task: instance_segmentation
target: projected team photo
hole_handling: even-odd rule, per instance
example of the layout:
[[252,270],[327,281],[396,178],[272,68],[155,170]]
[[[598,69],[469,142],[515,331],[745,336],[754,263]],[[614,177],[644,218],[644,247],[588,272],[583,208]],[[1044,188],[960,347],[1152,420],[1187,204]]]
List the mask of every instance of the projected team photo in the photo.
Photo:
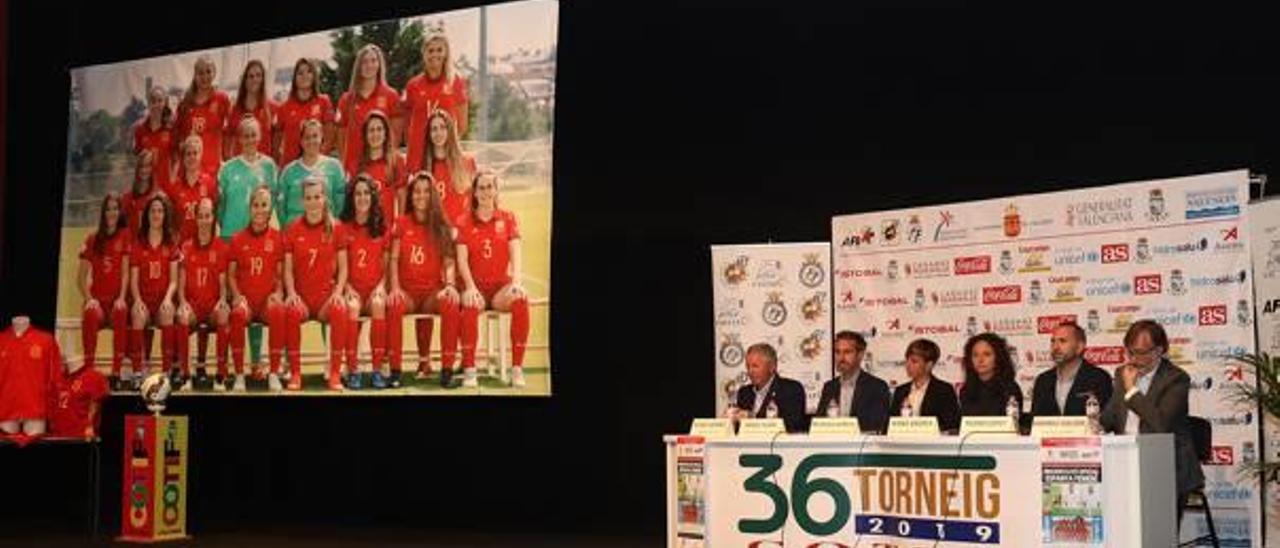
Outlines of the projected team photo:
[[553,0],[532,0],[375,22],[258,42],[73,69],[58,293],[57,336],[66,355],[106,375],[112,392],[133,392],[148,373],[168,374],[177,395],[551,395],[551,365],[549,344],[552,159],[558,8]]

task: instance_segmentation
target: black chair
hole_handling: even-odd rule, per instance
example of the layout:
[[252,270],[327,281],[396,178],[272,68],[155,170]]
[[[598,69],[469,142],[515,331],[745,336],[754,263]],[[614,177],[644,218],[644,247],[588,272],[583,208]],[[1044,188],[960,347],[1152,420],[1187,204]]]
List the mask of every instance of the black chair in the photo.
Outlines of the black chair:
[[[1219,548],[1219,541],[1213,520],[1209,503],[1202,487],[1189,493],[1184,512],[1194,510],[1203,512],[1208,528],[1208,534],[1180,544],[1179,546],[1197,546],[1200,542],[1209,540],[1214,548]],[[1196,457],[1202,465],[1211,460],[1212,424],[1202,417],[1188,416],[1188,424]]]

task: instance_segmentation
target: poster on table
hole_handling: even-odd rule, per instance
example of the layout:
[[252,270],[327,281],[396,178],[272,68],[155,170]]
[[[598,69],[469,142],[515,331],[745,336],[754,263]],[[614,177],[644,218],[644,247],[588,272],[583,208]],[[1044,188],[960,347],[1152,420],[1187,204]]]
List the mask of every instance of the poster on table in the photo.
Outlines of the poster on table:
[[831,325],[830,246],[824,243],[806,243],[712,246],[716,388],[716,411],[719,415],[735,397],[739,388],[749,384],[746,369],[746,349],[756,343],[769,343],[777,351],[779,375],[801,382],[805,387],[808,412],[812,413],[816,407],[823,383],[832,376]]
[[1102,486],[1103,476],[1101,439],[1095,437],[1077,438],[1045,438],[1041,440],[1042,506],[1042,540],[1044,546],[1104,546],[1105,520],[1102,509],[1103,493]]
[[705,547],[706,529],[706,507],[705,438],[698,436],[680,436],[676,443],[676,536],[679,548],[701,548]]
[[[1035,376],[1052,366],[1048,337],[1056,325],[1074,321],[1087,331],[1086,359],[1110,372],[1124,359],[1123,336],[1131,322],[1147,317],[1162,323],[1170,337],[1169,359],[1191,375],[1190,412],[1214,423],[1213,462],[1206,466],[1207,487],[1219,536],[1247,543],[1259,538],[1260,497],[1251,483],[1239,481],[1236,463],[1257,457],[1257,412],[1237,408],[1227,400],[1229,382],[1251,382],[1230,358],[1255,347],[1248,221],[1248,172],[1228,172],[834,217],[832,222],[834,330],[852,329],[868,336],[867,369],[894,384],[905,381],[904,350],[911,339],[929,338],[943,349],[934,374],[946,381],[962,384],[961,353],[967,337],[990,331],[1007,338],[1014,356],[1017,380],[1029,401]],[[1203,527],[1203,516],[1190,513],[1182,531],[1188,536]]]

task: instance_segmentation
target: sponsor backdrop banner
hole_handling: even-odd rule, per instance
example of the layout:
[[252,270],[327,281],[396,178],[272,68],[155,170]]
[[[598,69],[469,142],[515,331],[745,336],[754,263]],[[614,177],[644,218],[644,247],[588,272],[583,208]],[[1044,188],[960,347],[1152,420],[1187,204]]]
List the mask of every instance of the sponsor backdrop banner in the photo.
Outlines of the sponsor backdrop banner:
[[[904,380],[903,353],[909,340],[926,336],[939,344],[943,352],[935,371],[940,378],[958,384],[962,382],[961,353],[967,337],[989,330],[1007,338],[1014,353],[1018,381],[1029,400],[1035,376],[1052,366],[1048,334],[1060,322],[1075,321],[1088,331],[1087,359],[1111,371],[1123,360],[1122,334],[1135,319],[1152,318],[1164,325],[1171,339],[1169,358],[1191,375],[1190,413],[1213,421],[1214,464],[1206,466],[1207,485],[1219,536],[1248,544],[1259,537],[1259,496],[1237,475],[1237,462],[1257,457],[1256,413],[1238,409],[1226,401],[1226,382],[1245,381],[1241,369],[1227,359],[1254,347],[1253,314],[1246,215],[1248,173],[1239,171],[838,217],[832,219],[834,329],[852,329],[868,335],[867,369],[895,384]],[[1189,535],[1203,528],[1203,516],[1192,514],[1183,530]]]
[[830,246],[824,243],[712,246],[716,358],[716,411],[720,414],[733,399],[739,387],[748,384],[745,363],[745,349],[754,343],[767,342],[778,351],[780,375],[802,382],[806,389],[808,411],[813,412],[819,398],[822,385],[832,374],[831,339]]
[[[1253,242],[1253,267],[1257,314],[1258,350],[1274,356],[1280,356],[1280,199],[1250,204],[1250,236]],[[1273,482],[1267,493],[1264,506],[1267,510],[1265,518],[1267,529],[1266,539],[1274,544],[1280,540],[1280,491]],[[1272,462],[1280,459],[1280,425],[1268,418],[1264,427],[1265,459]]]

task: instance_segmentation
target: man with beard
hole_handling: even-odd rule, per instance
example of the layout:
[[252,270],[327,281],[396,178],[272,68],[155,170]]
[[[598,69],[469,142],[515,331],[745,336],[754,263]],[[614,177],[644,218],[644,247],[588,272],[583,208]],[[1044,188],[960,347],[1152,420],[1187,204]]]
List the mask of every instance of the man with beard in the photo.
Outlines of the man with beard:
[[1085,331],[1076,324],[1068,322],[1059,325],[1053,329],[1051,337],[1051,354],[1055,367],[1039,374],[1034,384],[1032,400],[1032,415],[1037,416],[1085,416],[1088,396],[1093,395],[1097,400],[1100,409],[1105,408],[1112,395],[1112,379],[1107,372],[1083,359],[1082,354],[1087,341]]
[[824,384],[817,409],[819,415],[827,414],[829,406],[834,405],[838,407],[838,417],[857,417],[862,432],[884,432],[888,422],[888,412],[891,401],[887,383],[869,372],[861,369],[867,345],[862,335],[852,331],[842,331],[836,334],[833,347],[837,376]]

